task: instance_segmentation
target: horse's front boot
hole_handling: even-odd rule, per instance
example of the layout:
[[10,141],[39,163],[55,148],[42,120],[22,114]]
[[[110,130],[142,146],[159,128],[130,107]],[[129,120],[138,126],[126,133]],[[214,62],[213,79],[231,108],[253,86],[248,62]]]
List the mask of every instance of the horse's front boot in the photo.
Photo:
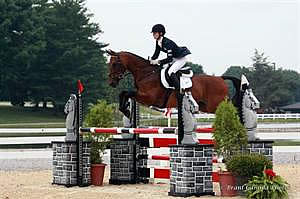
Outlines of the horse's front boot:
[[123,112],[126,117],[129,118],[130,118],[130,114],[131,115],[129,110],[127,109],[125,110],[123,111],[125,112]]
[[126,107],[125,109],[120,107],[119,110],[121,112],[128,118],[130,118],[130,109],[129,111]]

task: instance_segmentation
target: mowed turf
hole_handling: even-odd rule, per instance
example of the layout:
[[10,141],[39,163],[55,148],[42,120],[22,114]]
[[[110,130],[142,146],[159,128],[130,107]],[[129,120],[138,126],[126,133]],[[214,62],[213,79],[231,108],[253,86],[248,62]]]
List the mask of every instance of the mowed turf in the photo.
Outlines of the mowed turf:
[[59,113],[54,111],[54,110],[49,108],[45,109],[42,108],[24,107],[4,106],[0,106],[0,124],[7,124],[28,123],[64,123],[65,121],[65,117],[63,113],[64,112]]

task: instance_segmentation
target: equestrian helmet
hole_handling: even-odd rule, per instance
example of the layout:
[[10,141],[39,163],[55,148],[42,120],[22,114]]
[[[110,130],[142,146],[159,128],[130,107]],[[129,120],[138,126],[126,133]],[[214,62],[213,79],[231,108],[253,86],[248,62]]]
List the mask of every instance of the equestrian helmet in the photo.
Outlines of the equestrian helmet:
[[162,24],[157,24],[152,27],[152,31],[150,32],[154,33],[152,32],[157,32],[165,34],[166,33],[165,28]]

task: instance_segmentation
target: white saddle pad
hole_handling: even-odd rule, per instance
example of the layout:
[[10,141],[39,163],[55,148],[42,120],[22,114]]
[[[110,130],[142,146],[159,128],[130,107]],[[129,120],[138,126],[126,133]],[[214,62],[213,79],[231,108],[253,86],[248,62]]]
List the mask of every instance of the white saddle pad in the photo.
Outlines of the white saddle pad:
[[[187,89],[192,87],[192,81],[191,79],[193,75],[193,71],[192,73],[191,69],[189,74],[182,74],[182,76],[180,78],[180,88],[183,89]],[[170,88],[172,89],[176,89],[172,86],[170,86],[166,79],[166,73],[165,75],[167,67],[166,67],[161,70],[161,81],[164,87],[170,89]]]

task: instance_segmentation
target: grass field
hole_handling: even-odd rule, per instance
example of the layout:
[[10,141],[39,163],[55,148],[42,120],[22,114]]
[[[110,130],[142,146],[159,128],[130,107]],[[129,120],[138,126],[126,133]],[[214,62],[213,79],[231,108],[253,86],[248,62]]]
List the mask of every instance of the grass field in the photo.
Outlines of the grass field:
[[[57,113],[52,110],[54,109],[44,109],[40,108],[36,109],[32,107],[22,107],[4,106],[0,106],[0,124],[6,124],[35,123],[64,123],[65,121],[65,117],[63,113]],[[0,126],[1,128],[5,128],[1,126]]]
[[278,140],[274,142],[273,146],[300,146],[300,141],[283,140]]

